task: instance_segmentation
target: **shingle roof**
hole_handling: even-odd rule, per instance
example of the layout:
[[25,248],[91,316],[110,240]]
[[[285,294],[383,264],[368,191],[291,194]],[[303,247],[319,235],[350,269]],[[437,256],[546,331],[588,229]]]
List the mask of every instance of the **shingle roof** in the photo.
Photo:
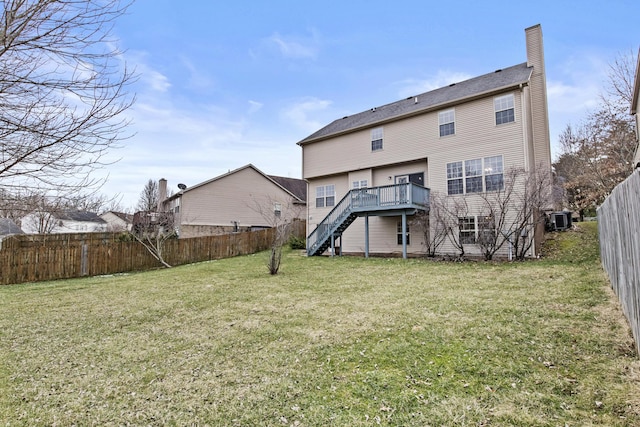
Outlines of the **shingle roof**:
[[83,211],[65,211],[63,212],[54,213],[55,218],[62,220],[70,220],[74,221],[91,222],[104,223],[106,222],[95,213]]
[[410,115],[425,112],[436,108],[440,108],[511,87],[528,82],[533,68],[528,66],[525,62],[514,66],[496,71],[415,96],[375,108],[336,120],[297,143],[303,145],[331,135],[343,133]]
[[17,226],[11,219],[5,218],[0,218],[0,236],[6,236],[14,234],[24,234],[20,227]]
[[124,221],[127,222],[131,223],[133,220],[133,215],[131,214],[121,212],[113,211],[108,211]]
[[300,179],[285,177],[278,176],[268,175],[270,178],[286,189],[302,201],[306,202],[307,184],[305,180]]

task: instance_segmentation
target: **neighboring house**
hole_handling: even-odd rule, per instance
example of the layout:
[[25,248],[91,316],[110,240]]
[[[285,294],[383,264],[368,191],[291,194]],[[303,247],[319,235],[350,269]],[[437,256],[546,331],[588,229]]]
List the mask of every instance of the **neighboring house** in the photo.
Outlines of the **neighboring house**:
[[[342,253],[366,254],[424,254],[423,238],[409,227],[411,217],[417,212],[429,212],[429,199],[436,192],[449,199],[464,200],[469,206],[468,214],[458,218],[460,231],[455,238],[466,244],[465,254],[480,254],[476,243],[482,221],[479,205],[480,194],[502,190],[507,169],[514,168],[551,173],[551,163],[542,32],[540,25],[525,29],[527,61],[461,82],[338,119],[299,142],[303,159],[303,178],[307,181],[311,202],[307,204],[307,250],[310,255],[318,255],[339,242]],[[444,241],[440,253],[456,254],[457,250],[450,241]],[[538,248],[534,244],[528,256],[536,256]],[[538,227],[535,237],[538,242],[543,229]],[[496,255],[505,255],[506,248]]]
[[633,90],[633,94],[630,112],[635,117],[636,131],[636,150],[634,158],[634,165],[636,165],[636,169],[640,168],[640,116],[637,114],[640,110],[640,48],[638,51]]
[[267,175],[251,164],[193,186],[183,188],[177,193],[165,198],[167,182],[163,179],[159,180],[160,210],[166,212],[173,212],[175,216],[175,225],[180,237],[191,237],[221,234],[270,227],[295,219],[305,218],[306,182],[299,179]]
[[26,215],[22,220],[22,228],[25,233],[30,234],[63,233],[102,232],[107,231],[107,223],[95,213],[83,211],[40,212],[36,211]]
[[0,247],[1,249],[1,244],[4,239],[13,235],[20,234],[24,234],[23,230],[14,223],[11,219],[5,218],[0,218]]
[[115,232],[120,231],[131,231],[133,222],[133,215],[125,213],[113,211],[109,211],[99,215],[107,224],[107,231],[111,231]]

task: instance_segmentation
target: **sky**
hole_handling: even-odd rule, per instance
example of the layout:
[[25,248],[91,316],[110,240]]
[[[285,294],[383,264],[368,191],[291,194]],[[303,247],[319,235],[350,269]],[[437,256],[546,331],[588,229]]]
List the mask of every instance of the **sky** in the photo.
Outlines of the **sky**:
[[525,28],[541,23],[544,41],[552,157],[558,156],[558,137],[567,124],[578,125],[597,104],[599,95],[604,89],[609,65],[619,56],[637,52],[640,45],[640,1],[597,0],[520,2],[472,1],[402,1],[354,0],[292,1],[136,0],[112,30],[128,67],[135,69],[140,78],[129,88],[137,101],[125,114],[131,120],[130,137],[108,155],[114,163],[102,171],[109,176],[101,192],[117,199],[125,210],[134,208],[148,179],[167,178],[169,190],[176,191],[179,183],[191,186],[251,163],[267,174],[301,178],[301,149],[296,143],[336,119],[526,61]]

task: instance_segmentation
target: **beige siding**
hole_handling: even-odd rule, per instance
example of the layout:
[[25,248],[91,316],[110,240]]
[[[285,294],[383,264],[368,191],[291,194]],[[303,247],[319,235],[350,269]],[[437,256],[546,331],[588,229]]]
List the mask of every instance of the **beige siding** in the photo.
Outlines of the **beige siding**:
[[526,29],[527,61],[529,65],[534,67],[530,82],[531,92],[530,104],[532,113],[532,130],[534,153],[534,161],[536,165],[541,163],[550,167],[551,163],[550,144],[548,121],[548,115],[546,93],[546,82],[542,32],[540,24]]
[[[523,126],[521,92],[514,90],[516,122],[496,127],[492,96],[456,106],[456,134],[439,138],[438,110],[384,125],[384,146],[382,150],[371,153],[370,144],[370,129],[364,130],[303,146],[303,164],[304,178],[307,179],[379,167],[435,157],[453,157],[449,155],[452,151],[459,153],[452,158],[459,158],[464,152],[467,159],[486,155],[487,149],[498,154],[509,154],[517,164],[523,166],[523,155],[526,130]],[[376,183],[372,185],[384,185],[387,183]]]
[[210,226],[231,227],[236,220],[240,227],[257,226],[272,226],[274,220],[272,216],[275,202],[280,203],[282,208],[282,218],[295,217],[304,217],[304,206],[293,206],[291,195],[252,168],[248,167],[207,183],[184,193],[181,205],[180,220],[182,225],[197,226]]
[[343,175],[338,175],[311,180],[308,183],[308,188],[307,209],[308,213],[307,222],[307,235],[316,228],[318,224],[323,220],[326,215],[330,213],[334,206],[317,208],[316,205],[316,188],[319,186],[335,185],[335,204],[338,204],[344,195],[349,191],[351,183],[348,174],[341,174]]
[[[438,113],[443,110],[433,110],[382,125],[384,136],[383,150],[371,151],[370,131],[373,127],[303,145],[303,175],[309,182],[309,231],[313,230],[330,210],[314,208],[315,185],[336,184],[336,204],[354,180],[369,179],[369,186],[381,186],[395,183],[396,176],[420,172],[425,172],[425,184],[431,191],[447,194],[447,163],[502,155],[504,169],[521,168],[531,171],[541,163],[550,170],[551,164],[542,33],[539,25],[526,29],[527,61],[533,70],[529,84],[501,95],[511,93],[514,97],[515,122],[499,125],[495,125],[494,95],[470,101],[455,106],[455,134],[439,137]],[[369,253],[393,254],[402,252],[402,246],[397,244],[397,224],[402,217],[369,217]],[[364,253],[365,218],[359,218],[343,233],[342,250],[348,253]],[[466,194],[452,197],[464,198],[468,207],[467,216],[477,217],[482,214],[482,199],[477,195]],[[424,239],[419,229],[411,229],[408,252],[414,255],[424,253]],[[438,252],[446,254],[455,254],[459,251],[447,240]],[[466,245],[465,252],[469,255],[481,255],[478,245]],[[506,244],[497,256],[507,256],[509,249]]]
[[[425,173],[425,185],[433,191],[447,193],[446,165],[450,162],[502,155],[505,170],[511,167],[527,167],[527,158],[534,154],[530,145],[526,89],[511,92],[514,96],[515,122],[499,125],[495,124],[493,96],[455,106],[455,135],[439,137],[438,110],[384,125],[384,150],[371,153],[370,148],[369,129],[303,146],[304,173],[309,182],[309,205],[308,232],[312,231],[323,218],[330,212],[331,208],[315,208],[315,186],[333,184],[336,188],[336,203],[347,193],[355,179],[369,179],[369,186],[380,186],[394,184],[396,176],[420,172]],[[397,223],[402,217],[373,217],[369,218],[370,253],[402,253],[402,246],[397,244]],[[348,253],[364,253],[364,218],[358,218],[343,234],[342,249]],[[423,239],[418,230],[411,230],[411,241],[407,251],[412,255],[424,253]],[[474,195],[458,196],[466,197],[469,207],[469,217],[481,214],[479,197]],[[447,241],[440,252],[454,254],[457,250]],[[477,245],[468,245],[467,254],[480,254]],[[506,255],[507,247],[498,255]]]

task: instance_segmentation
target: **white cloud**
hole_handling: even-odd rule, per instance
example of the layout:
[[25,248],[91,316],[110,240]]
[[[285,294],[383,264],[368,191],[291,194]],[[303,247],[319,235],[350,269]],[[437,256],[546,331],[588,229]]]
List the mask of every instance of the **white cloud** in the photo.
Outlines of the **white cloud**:
[[256,101],[250,100],[248,101],[249,105],[249,109],[247,113],[252,114],[258,111],[263,108],[263,103],[258,102]]
[[181,61],[185,68],[188,70],[189,74],[187,81],[188,85],[193,88],[198,89],[207,89],[213,86],[214,83],[212,78],[208,74],[206,71],[204,72],[195,66],[192,61],[185,57],[181,57]]
[[127,52],[126,58],[126,62],[132,66],[139,77],[138,84],[138,91],[149,91],[163,93],[167,92],[172,87],[168,77],[147,63],[147,52],[134,51],[136,52]]
[[[318,99],[313,97],[309,97],[299,101],[283,110],[282,115],[283,119],[295,126],[309,133],[317,131],[322,126],[326,123],[319,113],[325,111],[331,105],[331,101]],[[311,116],[315,116],[324,121],[311,118]]]
[[283,36],[278,33],[271,35],[267,40],[268,43],[276,47],[285,58],[304,59],[316,59],[319,52],[319,39],[316,32],[312,31],[310,36],[305,37],[291,36]]

